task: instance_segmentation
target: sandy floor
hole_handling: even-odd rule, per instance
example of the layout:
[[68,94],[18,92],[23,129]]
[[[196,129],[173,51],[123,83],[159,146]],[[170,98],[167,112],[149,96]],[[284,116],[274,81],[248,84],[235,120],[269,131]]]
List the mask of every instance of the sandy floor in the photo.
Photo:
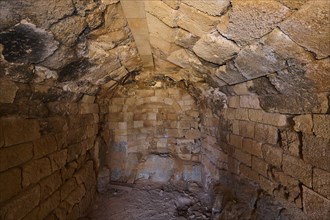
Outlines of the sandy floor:
[[106,193],[100,194],[98,195],[95,203],[87,217],[82,219],[97,220],[175,220],[194,219],[198,220],[207,219],[211,219],[211,211],[207,204],[208,203],[207,194],[203,193],[200,189],[194,188],[194,190],[187,191],[180,190],[171,186],[150,186],[152,185],[130,187],[124,186],[111,185]]

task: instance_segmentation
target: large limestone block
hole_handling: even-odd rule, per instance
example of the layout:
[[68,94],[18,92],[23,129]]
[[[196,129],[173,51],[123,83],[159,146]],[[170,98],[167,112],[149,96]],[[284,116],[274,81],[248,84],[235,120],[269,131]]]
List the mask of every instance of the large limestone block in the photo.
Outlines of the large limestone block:
[[328,115],[324,114],[326,115],[314,115],[313,117],[314,121],[313,119],[314,124],[313,129],[314,133],[317,137],[321,137],[326,139],[330,139],[330,117],[329,113]]
[[198,41],[197,42],[193,48],[193,50],[196,54],[197,55],[207,61],[221,65],[222,64],[233,57],[233,56],[239,52],[240,48],[234,43],[221,36],[218,32],[214,31],[214,32],[202,36],[202,38]]
[[286,68],[287,60],[288,60],[299,67],[299,65],[304,65],[312,61],[313,59],[312,55],[299,46],[288,37],[279,30],[275,29],[274,31],[262,39],[261,43],[252,45],[246,48],[239,53],[237,58],[235,59],[235,63],[238,69],[247,79],[251,79],[266,75]]
[[240,83],[247,81],[247,79],[238,71],[233,62],[227,62],[226,65],[223,65],[218,68],[215,73],[216,76],[230,85]]
[[75,44],[78,37],[85,28],[87,24],[84,18],[79,16],[72,16],[62,20],[51,27],[51,31],[52,31],[56,39],[66,46],[71,46]]
[[182,0],[182,2],[203,12],[213,16],[217,16],[223,14],[227,8],[230,4],[229,0],[198,0],[200,1],[192,0]]
[[215,27],[216,22],[218,19],[214,17],[208,15],[196,9],[185,4],[181,3],[178,15],[178,20],[177,22],[178,26],[190,32],[195,35],[200,37],[203,35],[208,33],[211,29]]
[[292,39],[298,44],[315,53],[317,58],[324,58],[330,55],[330,12],[329,8],[330,6],[329,1],[318,0],[320,1],[310,1],[299,10],[282,23],[280,24],[280,28]]
[[191,66],[191,62],[192,63],[199,65],[203,65],[202,64],[198,59],[199,58],[192,56],[194,55],[184,49],[180,49],[171,53],[167,60],[183,68],[187,68]]
[[145,1],[145,11],[155,16],[167,25],[171,27],[175,27],[177,26],[176,22],[177,16],[177,11],[173,9],[161,1],[160,0],[156,1]]
[[314,168],[313,171],[313,186],[314,190],[321,194],[329,199],[330,199],[330,172],[327,172],[320,169]]
[[289,15],[289,9],[277,2],[272,0],[232,0],[232,10],[226,18],[226,16],[222,18],[221,23],[217,27],[220,32],[225,36],[233,40],[241,45],[246,45],[260,38],[273,30],[277,25],[280,22]]

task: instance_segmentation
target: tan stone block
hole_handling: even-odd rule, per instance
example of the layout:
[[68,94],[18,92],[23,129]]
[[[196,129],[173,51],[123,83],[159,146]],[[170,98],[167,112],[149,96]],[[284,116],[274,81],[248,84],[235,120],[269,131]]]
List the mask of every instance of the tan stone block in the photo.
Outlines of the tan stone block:
[[244,95],[246,96],[240,96],[240,107],[243,108],[257,109],[261,109],[260,106],[259,100],[258,96],[246,95],[248,96]]
[[258,182],[259,180],[259,176],[257,172],[253,170],[249,167],[241,163],[239,166],[240,174],[249,179],[255,182]]
[[325,139],[330,139],[330,115],[313,115],[313,130],[316,136],[318,137],[327,138]]
[[20,192],[22,187],[21,186],[21,170],[16,168],[15,169],[11,169],[5,172],[1,172],[0,175],[0,203],[2,203],[7,200],[11,198]]
[[73,190],[75,191],[72,191],[66,199],[66,200],[69,204],[73,206],[75,204],[79,203],[82,199],[84,196],[86,192],[85,188],[84,187],[82,183],[81,185],[80,185]]
[[310,115],[299,115],[293,118],[294,122],[295,122],[294,129],[299,132],[300,131],[307,133],[312,133],[313,123],[312,115],[308,114]]
[[231,173],[236,174],[238,175],[239,173],[239,161],[238,161],[232,157],[228,157],[228,169]]
[[82,103],[81,105],[80,103],[80,114],[88,114],[92,113],[96,114],[99,113],[99,105],[97,104]]
[[160,20],[170,27],[176,27],[177,11],[173,9],[161,1],[145,1],[145,11],[155,16]]
[[94,103],[95,99],[95,96],[85,95],[84,95],[81,101],[81,102],[85,103],[89,103],[90,104]]
[[330,199],[330,173],[322,170],[320,169],[314,168],[313,171],[313,188],[315,191],[329,199]]
[[40,202],[39,208],[38,219],[43,219],[51,212],[60,204],[60,192],[58,191],[52,195],[45,201],[41,203]]
[[39,139],[33,142],[34,146],[34,157],[37,159],[47,155],[57,150],[57,143],[55,137],[51,135],[47,135],[49,136],[43,136]]
[[143,98],[146,97],[150,97],[155,95],[155,90],[139,89],[140,90],[136,90],[136,96],[139,97]]
[[34,160],[24,165],[22,173],[23,179],[22,183],[23,187],[29,186],[31,184],[39,182],[39,180],[51,174],[51,167],[50,162],[48,158],[41,158],[43,159]]
[[65,200],[73,190],[77,187],[77,183],[75,178],[72,178],[68,180],[61,186],[60,191],[61,197],[61,201]]
[[185,138],[190,139],[199,139],[201,136],[201,132],[199,130],[195,129],[190,129],[192,130],[188,130],[185,134]]
[[254,139],[261,142],[272,144],[276,144],[278,141],[278,130],[276,127],[262,124],[256,123],[255,128],[255,134]]
[[229,5],[230,4],[229,0],[202,0],[198,1],[192,0],[182,0],[182,2],[203,12],[213,16],[218,16],[223,14]]
[[62,168],[65,166],[67,159],[67,149],[66,149],[59,151],[49,155],[48,157],[49,157],[51,163],[52,171],[53,172]]
[[238,135],[239,135],[239,121],[238,120],[234,120],[233,122],[232,120],[232,130],[233,134]]
[[282,127],[287,125],[287,116],[285,115],[274,113],[268,113],[262,110],[250,109],[248,110],[249,118],[252,122],[253,121],[265,124]]
[[243,140],[243,151],[247,152],[247,153],[251,154],[260,158],[262,158],[262,150],[261,148],[262,144],[255,141],[251,139],[245,138]]
[[229,143],[231,145],[237,148],[242,149],[243,138],[241,136],[230,134]]
[[39,130],[40,130],[39,124],[37,120],[30,119],[12,118],[3,118],[2,121],[2,125],[5,142],[5,146],[10,146],[16,144],[22,143],[38,139],[40,136]]
[[74,176],[75,177],[78,184],[78,185],[84,183],[86,190],[90,190],[92,187],[96,185],[96,181],[95,172],[93,166],[93,161],[89,160],[83,166]]
[[0,172],[12,167],[14,167],[20,165],[29,160],[32,159],[33,155],[33,147],[32,143],[23,143],[25,144],[20,144],[9,147],[3,148],[0,149]]
[[57,171],[50,176],[40,181],[40,200],[42,201],[49,197],[52,194],[61,186],[62,182],[61,172],[59,171]]
[[316,220],[326,219],[329,217],[330,207],[330,200],[327,199],[321,196],[310,189],[304,186],[302,186],[304,198],[303,201],[303,205],[304,211],[307,215],[309,219]]
[[295,157],[284,154],[283,157],[283,171],[293,177],[297,179],[309,187],[312,187],[312,167],[311,165],[306,163],[302,160]]
[[235,149],[233,156],[235,158],[239,161],[249,166],[251,166],[252,162],[252,158],[251,155],[244,152],[238,149]]
[[203,35],[207,33],[213,28],[214,28],[216,22],[216,18],[203,13],[194,8],[182,3],[180,5],[178,19],[177,24],[182,28],[192,33],[197,36],[201,37]]
[[240,121],[239,126],[239,134],[244,137],[253,138],[255,137],[255,128],[258,124],[256,125],[254,122]]
[[123,10],[125,14],[126,18],[145,18],[145,13],[144,2],[142,1],[138,1],[122,0],[121,3]]
[[18,88],[14,82],[5,80],[2,79],[0,82],[0,103],[13,103],[16,96],[16,94],[18,90]]
[[261,159],[258,158],[253,156],[252,159],[252,169],[262,175],[266,177],[267,177],[268,165],[268,164]]
[[298,133],[295,132],[290,130],[283,130],[285,131],[281,131],[280,134],[281,146],[285,152],[297,157],[301,156],[300,155],[301,139]]
[[178,9],[180,4],[180,0],[162,0],[163,2],[169,6],[174,9]]
[[263,154],[263,158],[264,158],[266,162],[272,165],[277,167],[281,167],[282,163],[283,151],[281,148],[266,144],[265,143],[262,147]]
[[247,121],[249,120],[248,109],[238,108],[240,109],[236,109],[235,114],[235,119],[241,120],[245,120]]
[[228,97],[228,106],[231,108],[239,108],[240,106],[240,97],[238,96],[232,96]]
[[9,203],[4,206],[0,209],[0,215],[1,219],[5,219],[12,220],[22,219],[25,216],[31,211],[39,204],[40,198],[40,189],[39,185],[36,186],[24,192],[18,197],[17,197]]
[[303,134],[302,156],[303,156],[304,161],[318,168],[320,168],[326,171],[330,172],[330,140],[322,138],[316,137],[313,135],[308,135]]

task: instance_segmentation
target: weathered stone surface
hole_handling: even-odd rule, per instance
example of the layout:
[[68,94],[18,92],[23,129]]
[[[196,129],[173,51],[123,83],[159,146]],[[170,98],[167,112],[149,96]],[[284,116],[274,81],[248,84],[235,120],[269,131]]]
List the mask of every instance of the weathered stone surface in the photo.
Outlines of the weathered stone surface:
[[18,90],[18,88],[14,82],[1,79],[0,82],[0,103],[13,103],[16,95],[16,93]]
[[182,0],[160,0],[162,1],[169,6],[174,9],[178,9],[180,4],[180,1]]
[[60,187],[62,183],[62,179],[60,171],[57,172],[46,178],[41,181],[40,182],[40,198],[42,201],[49,197],[51,195]]
[[289,9],[277,2],[272,0],[249,1],[236,0],[232,2],[233,7],[231,12],[229,12],[229,18],[223,18],[221,22],[217,27],[220,32],[221,33],[228,38],[233,40],[241,45],[245,45],[250,43],[262,37],[273,30],[277,25],[280,22],[287,16],[289,15]]
[[49,155],[49,160],[50,158],[52,170],[53,172],[64,167],[66,163],[67,159],[67,149],[65,149],[58,152],[52,153],[54,154]]
[[175,42],[176,44],[188,49],[192,49],[192,48],[199,39],[200,38],[191,33],[187,31],[180,28],[178,28],[176,32],[175,38]]
[[312,167],[311,165],[306,163],[302,160],[295,157],[284,154],[283,157],[283,171],[293,177],[305,184],[306,186],[311,187],[312,187]]
[[30,141],[37,139],[40,137],[39,128],[39,124],[37,120],[30,119],[12,118],[3,118],[2,121],[3,131],[4,135],[5,143],[6,146],[10,146],[12,145]]
[[229,0],[203,0],[199,1],[189,0],[182,0],[182,2],[203,12],[213,16],[217,16],[223,14],[229,5],[230,4]]
[[20,192],[22,187],[21,184],[21,170],[17,168],[13,169],[11,169],[5,172],[1,172],[0,175],[0,203],[1,203],[11,198]]
[[221,65],[222,64],[233,57],[233,56],[239,52],[239,47],[234,43],[221,36],[218,32],[214,31],[206,35],[203,35],[201,39],[197,42],[193,48],[193,51],[200,57],[207,61]]
[[294,127],[295,131],[300,131],[302,132],[311,134],[312,133],[313,123],[312,115],[310,114],[306,114],[308,115],[299,115],[293,118],[293,119],[295,123]]
[[313,84],[313,89],[317,92],[326,92],[330,91],[330,58],[326,58],[328,59],[324,59],[307,64],[305,68],[306,70],[305,77],[310,80]]
[[61,201],[65,200],[73,190],[77,187],[77,183],[75,178],[72,178],[68,180],[61,186],[60,192],[61,194]]
[[13,220],[21,219],[25,216],[34,208],[39,204],[40,196],[40,188],[38,185],[26,191],[12,201],[6,205],[0,208],[0,219]]
[[56,192],[39,205],[38,219],[43,219],[52,211],[60,204],[60,192],[58,191]]
[[[173,9],[161,1],[146,1],[145,4],[145,11],[153,15],[159,19],[167,25],[171,27],[176,27],[177,11]],[[163,33],[166,34],[166,32]]]
[[282,163],[283,151],[281,148],[272,146],[267,144],[265,144],[262,146],[263,156],[266,162],[277,167],[281,167]]
[[281,3],[287,7],[291,9],[298,9],[310,0],[276,0]]
[[327,219],[329,215],[330,211],[330,201],[327,199],[314,192],[308,188],[304,186],[303,187],[303,193],[304,197],[303,204],[304,210],[310,219],[316,220],[319,219]]
[[237,69],[232,61],[228,61],[227,63],[226,61],[226,65],[223,65],[218,68],[215,73],[216,76],[230,85],[240,83],[247,81],[247,80]]
[[1,11],[0,16],[0,29],[1,31],[13,26],[18,23],[20,19],[19,16],[15,10],[13,5],[9,2],[1,1],[0,4]]
[[57,150],[57,144],[56,140],[54,136],[43,136],[41,139],[34,141],[34,154],[35,158],[40,158],[49,154]]
[[[246,78],[251,79],[266,75],[287,68],[287,65],[292,65],[297,66],[306,64],[312,61],[312,56],[302,48],[295,43],[287,36],[277,29],[276,28],[273,32],[261,40],[262,44],[255,44],[248,47],[240,52],[235,60],[235,63],[238,69]],[[291,63],[287,64],[286,60],[290,60]]]
[[330,115],[313,115],[313,131],[317,137],[325,138],[326,139],[330,139]]
[[249,108],[248,113],[249,120],[256,122],[257,122],[274,126],[281,127],[286,126],[288,123],[287,116],[282,114],[280,114],[268,113],[262,110],[254,109],[250,109]]
[[329,3],[326,1],[307,2],[300,10],[295,13],[282,23],[280,24],[280,28],[292,39],[297,43],[305,48],[310,51],[314,52],[318,58],[324,58],[330,55],[330,46],[329,35],[330,29],[329,16],[330,18]]
[[191,66],[191,64],[199,65],[203,65],[202,64],[198,59],[198,58],[188,51],[184,49],[180,49],[171,53],[167,60],[183,68],[187,68]]
[[60,47],[49,57],[43,62],[41,64],[51,69],[61,69],[63,68],[77,59],[77,57],[74,50],[71,48],[64,45],[60,45]]
[[320,169],[314,168],[313,171],[313,188],[315,191],[329,199],[330,197],[330,173]]
[[52,34],[36,27],[35,25],[26,21],[22,21],[21,23],[5,31],[0,33],[0,42],[4,47],[3,54],[6,60],[10,62],[35,63],[42,62],[46,58],[52,54],[58,47],[58,42],[54,40],[54,38]]
[[79,16],[72,16],[67,18],[66,18],[55,24],[50,28],[56,39],[63,44],[67,46],[72,46],[76,41],[78,37],[85,28],[87,24],[86,25],[85,19]]
[[304,160],[305,161],[312,165],[330,172],[330,141],[329,139],[319,138],[312,135],[304,134],[303,133],[303,138],[302,153]]
[[300,137],[298,133],[290,130],[285,130],[280,132],[281,147],[285,150],[284,151],[294,156],[299,157],[300,155],[300,148],[301,144]]
[[3,171],[9,168],[14,167],[20,165],[29,160],[32,159],[33,155],[33,147],[32,143],[23,143],[25,144],[21,144],[5,148],[0,149],[0,162],[1,160],[0,167],[0,171]]
[[23,166],[23,170],[22,174],[23,178],[22,185],[25,187],[30,185],[31,184],[36,183],[41,179],[51,174],[51,167],[50,162],[48,158],[43,158],[41,159],[32,161],[28,163]]
[[206,34],[214,27],[216,19],[201,12],[192,7],[188,6],[185,4],[180,4],[180,5],[177,24],[178,24],[178,26],[186,30],[199,37],[200,37],[205,34]]

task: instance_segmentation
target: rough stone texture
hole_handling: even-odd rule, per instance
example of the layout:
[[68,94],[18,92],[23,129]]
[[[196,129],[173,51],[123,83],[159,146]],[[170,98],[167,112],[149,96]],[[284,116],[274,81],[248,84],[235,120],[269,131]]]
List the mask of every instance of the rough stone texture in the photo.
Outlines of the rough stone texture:
[[321,137],[326,139],[330,139],[330,115],[313,115],[313,131],[317,137]]
[[302,132],[311,134],[312,132],[313,124],[312,115],[300,115],[293,118],[294,122],[295,122],[294,129],[299,132],[300,131]]
[[303,162],[303,161],[295,157],[284,154],[283,157],[283,171],[293,177],[299,180],[303,183],[309,187],[312,187],[312,166]]
[[324,58],[330,55],[329,36],[330,29],[329,22],[330,13],[328,9],[329,5],[328,1],[318,1],[314,2],[308,2],[306,5],[302,6],[300,10],[295,13],[289,18],[280,24],[280,28],[292,39],[297,43],[305,48],[310,51],[314,52],[318,58]]
[[78,37],[84,29],[85,29],[86,25],[85,19],[79,16],[72,16],[64,19],[53,25],[50,29],[54,35],[57,40],[66,46],[71,46],[76,43]]
[[327,199],[319,195],[306,187],[303,186],[304,199],[303,201],[305,209],[304,209],[310,220],[311,219],[325,219],[329,216],[330,210],[330,201]]
[[162,21],[167,25],[171,27],[176,27],[176,17],[177,11],[168,6],[164,3],[161,1],[146,1],[145,4],[145,11],[155,16]]
[[233,57],[233,56],[239,52],[239,47],[234,43],[221,36],[218,32],[213,32],[211,33],[203,36],[200,40],[196,42],[195,46],[193,47],[193,51],[200,57],[207,61],[221,65],[222,64]]
[[313,171],[313,189],[320,194],[329,199],[330,197],[330,173],[320,169],[314,168]]
[[198,40],[199,38],[193,34],[180,28],[178,28],[178,29],[175,36],[175,43],[181,46],[186,48],[191,49]]
[[329,139],[319,138],[312,135],[304,134],[303,139],[302,154],[305,161],[317,167],[325,170],[329,172],[330,170],[330,162],[329,164],[330,158],[329,152],[330,148],[329,147],[330,141]]
[[289,15],[289,10],[278,2],[272,0],[253,1],[248,1],[236,0],[232,2],[232,11],[229,12],[229,17],[223,18],[221,24],[217,27],[220,32],[228,38],[233,40],[241,45],[245,45],[250,43],[262,37],[273,30],[283,19]]
[[1,160],[0,167],[0,171],[3,171],[9,168],[11,168],[20,165],[29,160],[32,159],[33,155],[33,147],[32,143],[25,143],[1,149],[0,150],[0,162]]
[[197,9],[210,15],[217,16],[223,14],[229,5],[230,4],[229,0],[219,0],[221,1],[215,0],[208,1],[206,0],[197,1],[187,0],[183,0],[182,2]]
[[177,23],[179,27],[180,27],[186,30],[199,37],[209,32],[213,27],[215,22],[215,18],[207,15],[203,13],[192,7],[188,6],[185,4],[181,3],[180,5]]

